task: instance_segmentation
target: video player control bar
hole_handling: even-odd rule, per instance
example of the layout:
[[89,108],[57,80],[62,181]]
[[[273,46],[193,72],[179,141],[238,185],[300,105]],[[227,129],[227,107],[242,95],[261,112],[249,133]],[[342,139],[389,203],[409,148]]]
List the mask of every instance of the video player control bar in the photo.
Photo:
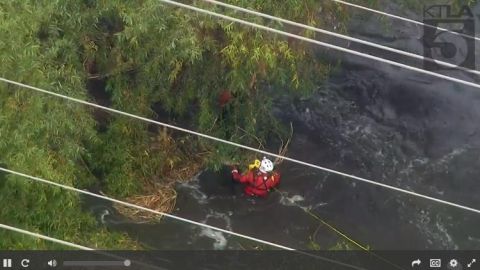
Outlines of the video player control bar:
[[102,267],[128,267],[132,264],[130,260],[125,260],[123,261],[64,261],[63,264],[64,267],[79,267],[77,266],[84,267],[95,267],[93,266]]

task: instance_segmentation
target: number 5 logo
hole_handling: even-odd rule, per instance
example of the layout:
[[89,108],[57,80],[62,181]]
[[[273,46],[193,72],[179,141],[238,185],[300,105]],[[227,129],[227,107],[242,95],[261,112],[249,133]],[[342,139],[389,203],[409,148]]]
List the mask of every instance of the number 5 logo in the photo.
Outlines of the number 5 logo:
[[[475,58],[475,39],[466,36],[473,36],[475,35],[473,19],[432,19],[430,20],[424,20],[425,25],[432,25],[436,27],[424,26],[424,33],[423,41],[424,45],[424,56],[439,61],[447,62],[458,66],[470,69],[476,69]],[[445,69],[445,68],[431,61],[424,61],[424,68],[427,70],[436,70]],[[447,29],[464,35],[459,35],[442,30],[437,28]]]

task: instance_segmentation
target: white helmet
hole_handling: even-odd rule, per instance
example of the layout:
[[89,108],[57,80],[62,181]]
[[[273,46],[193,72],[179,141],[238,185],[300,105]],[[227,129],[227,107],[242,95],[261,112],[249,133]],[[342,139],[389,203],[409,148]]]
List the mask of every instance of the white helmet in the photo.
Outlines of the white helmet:
[[267,173],[273,171],[274,166],[272,161],[264,157],[261,162],[259,169],[262,173]]

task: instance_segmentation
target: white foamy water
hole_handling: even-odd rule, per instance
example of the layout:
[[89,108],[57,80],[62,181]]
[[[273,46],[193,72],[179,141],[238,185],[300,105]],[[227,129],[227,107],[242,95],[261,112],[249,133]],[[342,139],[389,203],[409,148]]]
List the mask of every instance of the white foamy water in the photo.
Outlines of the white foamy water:
[[208,203],[208,197],[205,193],[200,190],[199,176],[204,172],[202,171],[196,175],[190,180],[186,182],[179,184],[180,187],[188,190],[188,191],[191,195],[198,203],[203,205]]
[[298,203],[306,200],[305,199],[303,196],[299,195],[294,195],[292,196],[281,196],[280,199],[280,204],[284,205],[285,206],[298,206]]
[[[207,237],[214,240],[213,247],[214,250],[223,250],[227,248],[228,241],[224,234],[224,233],[207,228],[202,228],[200,232],[199,236],[203,237]],[[208,224],[208,221],[214,220],[218,220],[224,223],[220,227],[232,231],[232,222],[230,217],[233,213],[232,212],[224,213],[219,212],[210,210],[206,217],[200,222]]]
[[213,247],[216,250],[225,250],[228,242],[223,233],[218,231],[215,231],[211,229],[207,228],[202,228],[200,233],[199,236],[202,236],[210,238],[214,240]]
[[310,211],[319,207],[321,207],[327,205],[327,203],[321,202],[317,203],[313,205],[301,205],[301,203],[306,201],[304,197],[300,195],[296,194],[297,195],[287,196],[281,196],[280,199],[279,203],[285,206],[298,207],[305,211]]
[[432,216],[430,212],[425,210],[421,210],[418,215],[416,221],[411,221],[411,223],[415,224],[418,229],[425,235],[426,235],[429,243],[439,249],[449,249],[458,250],[459,248],[450,234],[442,219],[437,215],[433,221]]

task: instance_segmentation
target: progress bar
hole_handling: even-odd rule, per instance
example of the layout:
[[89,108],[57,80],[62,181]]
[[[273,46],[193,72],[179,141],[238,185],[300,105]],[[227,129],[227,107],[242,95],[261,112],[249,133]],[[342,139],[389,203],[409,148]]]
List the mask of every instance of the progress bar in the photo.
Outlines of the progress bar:
[[90,267],[94,266],[109,267],[127,267],[131,266],[131,261],[129,260],[125,260],[123,261],[64,261],[63,264],[64,267],[76,267],[81,266]]

